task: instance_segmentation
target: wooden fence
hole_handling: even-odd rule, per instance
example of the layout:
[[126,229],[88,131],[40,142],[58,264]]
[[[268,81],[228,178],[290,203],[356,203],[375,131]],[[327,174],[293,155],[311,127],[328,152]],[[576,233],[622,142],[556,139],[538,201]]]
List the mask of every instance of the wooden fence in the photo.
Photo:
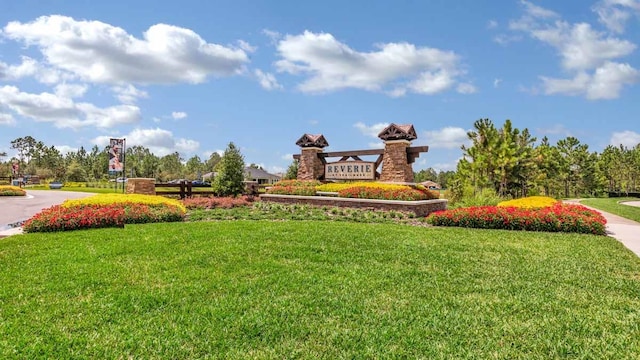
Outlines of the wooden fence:
[[[156,195],[179,195],[181,199],[194,197],[194,195],[205,196],[214,196],[210,185],[195,185],[188,181],[183,181],[179,183],[155,183]],[[245,195],[257,195],[265,192],[265,188],[270,185],[264,184],[259,184],[249,181],[245,181]],[[166,190],[166,188],[170,188],[170,190]]]

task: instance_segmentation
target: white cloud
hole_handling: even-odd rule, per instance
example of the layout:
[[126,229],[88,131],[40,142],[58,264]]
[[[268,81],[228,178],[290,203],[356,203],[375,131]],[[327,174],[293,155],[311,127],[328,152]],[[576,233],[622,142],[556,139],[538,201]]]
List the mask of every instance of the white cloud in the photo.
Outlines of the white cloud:
[[281,33],[268,29],[263,29],[262,32],[265,35],[269,38],[272,44],[276,44],[282,37]]
[[17,123],[11,114],[1,113],[0,114],[0,126],[13,126]]
[[611,137],[610,144],[616,147],[622,145],[628,148],[633,148],[640,143],[640,134],[633,131],[627,130],[620,132],[614,132]]
[[64,98],[70,98],[70,99],[83,97],[87,90],[88,90],[88,86],[85,84],[73,84],[61,83],[56,85],[54,91],[55,95]]
[[159,128],[151,129],[142,129],[138,128],[133,130],[128,134],[123,136],[116,135],[100,136],[93,139],[93,142],[99,146],[105,146],[109,144],[109,139],[115,137],[120,138],[125,137],[127,147],[135,146],[137,145],[147,147],[153,153],[158,156],[164,156],[177,151],[183,155],[195,153],[200,146],[199,142],[190,139],[176,138],[171,131]]
[[38,71],[38,66],[37,61],[31,58],[27,57],[22,57],[22,62],[18,65],[10,65],[0,62],[0,80],[9,81],[14,81],[24,77],[31,76],[35,75]]
[[459,148],[463,145],[468,143],[469,141],[466,130],[458,127],[446,127],[439,130],[429,131],[425,131],[426,143],[431,148],[447,148],[445,149]]
[[524,5],[526,14],[533,17],[538,18],[554,18],[559,16],[556,12],[543,8],[528,1],[523,0],[520,2]]
[[[630,65],[613,60],[624,57],[632,53],[638,47],[633,43],[624,39],[613,37],[606,33],[594,30],[590,24],[586,23],[571,24],[561,20],[555,12],[540,7],[524,0],[525,16],[509,24],[511,29],[525,32],[533,38],[554,47],[560,56],[563,69],[569,73],[569,78],[554,78],[546,76],[540,76],[544,93],[548,95],[559,94],[579,96],[583,96],[590,100],[611,99],[619,97],[623,87],[639,81],[639,72]],[[596,8],[621,4],[632,5],[636,4],[635,0],[604,0]]]
[[76,152],[78,151],[78,148],[73,147],[66,145],[54,145],[54,146],[61,154],[65,155],[69,153]]
[[495,80],[494,78],[493,84],[494,88],[498,88],[503,81],[502,79],[496,78]]
[[636,45],[629,41],[611,37],[607,37],[604,33],[594,31],[589,24],[583,23],[575,24],[572,26],[565,22],[557,22],[553,27],[538,29],[531,32],[533,37],[554,47],[558,50],[562,58],[562,64],[565,69],[572,70],[580,70],[591,69],[600,66],[609,60],[614,59],[628,55],[636,49]]
[[489,20],[487,23],[487,28],[489,29],[493,29],[498,27],[498,22],[495,20]]
[[455,162],[445,163],[438,163],[434,164],[431,166],[434,170],[439,172],[442,171],[446,172],[447,171],[455,171],[457,168],[457,164],[459,160]]
[[275,63],[277,71],[307,77],[304,81],[298,85],[298,89],[304,92],[317,93],[332,91],[348,88],[385,92],[393,96],[400,96],[409,91],[422,94],[435,94],[452,88],[464,72],[460,69],[459,58],[454,52],[426,47],[420,47],[407,43],[394,43],[376,44],[377,50],[370,52],[360,52],[337,40],[331,34],[306,32],[300,35],[287,35],[276,45],[281,59]]
[[632,17],[633,13],[640,14],[640,1],[636,0],[604,0],[599,2],[593,7],[593,11],[597,13],[600,22],[611,31],[620,34],[624,32],[627,21]]
[[363,134],[370,137],[377,138],[380,132],[390,125],[389,123],[377,123],[370,126],[368,126],[361,122],[358,122],[354,124],[355,129],[356,128]]
[[185,112],[172,112],[171,116],[173,117],[171,118],[178,120],[178,119],[182,119],[187,118],[188,114]]
[[367,144],[369,148],[376,149],[384,148],[385,146],[384,142],[382,141],[378,141],[380,142],[370,142]]
[[55,94],[45,92],[38,94],[34,94],[22,92],[15,86],[2,86],[0,90],[0,105],[9,109],[22,116],[28,117],[40,122],[52,122],[58,128],[73,128],[91,126],[106,128],[121,124],[128,124],[140,121],[140,108],[130,105],[119,105],[103,108],[99,108],[92,104],[86,103],[77,103],[68,97],[62,97]]
[[593,75],[584,72],[578,73],[573,79],[558,79],[545,77],[541,77],[545,93],[546,94],[584,95],[587,99],[593,100],[606,99],[613,99],[619,97],[621,91],[623,86],[637,83],[640,79],[640,72],[627,64],[609,62],[596,69]]
[[6,38],[22,42],[28,46],[37,46],[49,65],[67,72],[85,81],[91,82],[116,84],[131,83],[149,84],[154,83],[175,83],[179,82],[202,83],[210,76],[228,76],[243,72],[248,59],[246,52],[242,50],[207,42],[192,30],[165,24],[155,24],[144,32],[142,40],[129,34],[123,29],[98,21],[77,21],[70,17],[53,15],[40,17],[31,22],[23,23],[16,21],[10,22],[4,27],[2,35]]
[[262,88],[269,90],[273,90],[282,89],[282,85],[280,85],[274,75],[270,73],[266,73],[258,69],[254,71],[255,76],[259,82]]
[[512,42],[516,42],[522,40],[522,36],[515,35],[499,34],[501,35],[494,36],[493,41],[501,45],[505,46]]
[[472,94],[477,92],[477,88],[474,85],[466,83],[460,83],[457,87],[456,91],[462,94]]
[[237,42],[239,48],[249,53],[252,53],[256,51],[258,47],[254,46],[243,40],[238,40]]
[[285,154],[281,156],[282,161],[283,160],[292,161],[293,159],[293,154],[287,153],[289,154]]
[[281,166],[266,166],[268,167],[263,166],[264,169],[266,169],[266,171],[272,174],[285,174],[287,169]]
[[130,84],[123,86],[114,86],[111,88],[115,95],[118,100],[125,104],[135,104],[139,98],[148,98],[148,92],[141,90]]
[[408,88],[417,93],[426,94],[430,95],[445,91],[453,86],[455,82],[454,80],[448,72],[443,70],[434,73],[432,72],[424,72],[417,77],[414,81],[409,84]]

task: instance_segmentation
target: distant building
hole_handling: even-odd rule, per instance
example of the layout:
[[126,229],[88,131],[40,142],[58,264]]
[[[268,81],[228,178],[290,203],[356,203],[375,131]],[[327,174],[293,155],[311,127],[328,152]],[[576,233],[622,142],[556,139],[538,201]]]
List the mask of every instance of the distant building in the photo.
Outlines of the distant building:
[[431,181],[426,181],[419,184],[422,185],[428,189],[434,189],[438,190],[442,188],[441,187],[438,183]]
[[[281,176],[269,173],[262,169],[258,169],[250,167],[245,167],[244,172],[246,181],[250,181],[255,182],[258,184],[272,184],[277,182],[277,181],[281,180]],[[206,180],[211,181],[215,178],[216,174],[215,172],[209,172],[202,175],[202,180]]]
[[247,180],[256,182],[259,184],[271,184],[275,183],[281,179],[281,177],[277,175],[271,174],[262,169],[260,169],[249,167],[245,167],[245,177]]

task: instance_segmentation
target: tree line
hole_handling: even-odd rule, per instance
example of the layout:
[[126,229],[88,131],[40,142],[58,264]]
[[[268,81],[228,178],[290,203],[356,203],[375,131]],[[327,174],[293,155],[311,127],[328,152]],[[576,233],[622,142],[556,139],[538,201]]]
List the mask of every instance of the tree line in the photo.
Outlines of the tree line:
[[515,198],[524,196],[543,195],[557,198],[602,196],[611,192],[626,194],[640,191],[640,143],[632,148],[609,145],[601,153],[589,151],[589,146],[580,142],[577,138],[570,136],[551,144],[545,135],[538,144],[526,128],[522,130],[515,128],[510,120],[506,120],[500,129],[489,119],[481,119],[474,122],[473,129],[466,134],[471,142],[470,146],[462,146],[463,158],[458,162],[456,172],[449,184],[454,198],[458,198],[488,190],[495,192],[498,196]]
[[[89,150],[81,147],[77,150],[63,154],[54,146],[48,146],[30,136],[14,139],[11,143],[11,148],[17,151],[17,156],[9,159],[6,152],[0,153],[0,175],[5,176],[11,174],[11,167],[13,163],[18,163],[20,167],[20,174],[26,174],[38,176],[43,179],[52,179],[64,181],[105,181],[109,179],[108,168],[108,146],[101,148],[95,145]],[[161,181],[183,178],[190,179],[196,179],[208,172],[213,172],[222,158],[219,153],[212,153],[208,159],[204,160],[195,155],[185,161],[177,151],[161,157],[153,154],[150,149],[143,146],[136,145],[126,148],[125,154],[126,164],[125,174],[118,174],[118,176],[155,178]]]

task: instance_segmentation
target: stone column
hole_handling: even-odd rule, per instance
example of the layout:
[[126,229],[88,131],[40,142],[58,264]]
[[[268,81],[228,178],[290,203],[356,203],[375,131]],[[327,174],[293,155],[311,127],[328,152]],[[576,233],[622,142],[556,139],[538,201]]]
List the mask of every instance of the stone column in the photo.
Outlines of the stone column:
[[128,178],[126,185],[126,194],[139,194],[152,195],[156,195],[155,186],[155,179],[151,178]]
[[297,178],[299,180],[314,180],[318,179],[324,175],[324,165],[321,159],[316,155],[324,150],[319,147],[302,147],[301,150],[301,154],[299,160]]
[[385,147],[383,157],[383,161],[380,181],[387,182],[413,182],[414,180],[413,172],[411,164],[408,163],[407,154],[407,149],[411,144],[411,142],[407,140],[387,140],[385,143]]

